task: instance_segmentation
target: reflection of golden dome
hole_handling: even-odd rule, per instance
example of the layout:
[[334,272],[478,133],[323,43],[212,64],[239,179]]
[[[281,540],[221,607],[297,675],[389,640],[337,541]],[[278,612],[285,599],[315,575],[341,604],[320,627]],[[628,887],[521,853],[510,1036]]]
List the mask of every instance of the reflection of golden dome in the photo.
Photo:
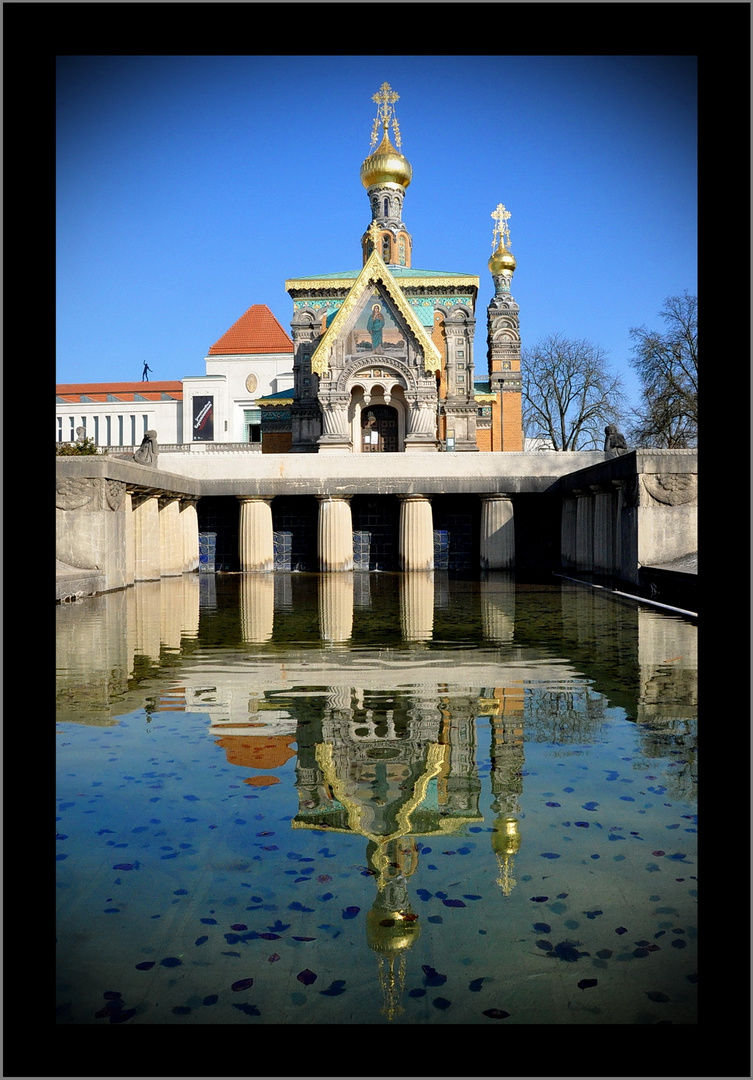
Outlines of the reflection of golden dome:
[[385,126],[383,139],[375,151],[363,162],[360,173],[363,186],[368,189],[378,184],[395,183],[406,189],[410,183],[412,178],[412,167],[405,157],[394,148],[390,140]]
[[492,848],[497,855],[510,856],[516,854],[521,845],[521,839],[518,820],[514,815],[504,815],[496,819],[491,841]]
[[490,258],[488,264],[489,269],[492,275],[497,275],[506,270],[512,272],[516,270],[516,260],[510,251],[505,248],[503,241],[500,241],[499,246]]
[[411,913],[392,912],[372,908],[368,913],[366,919],[368,944],[374,951],[382,954],[393,955],[414,945],[420,933],[420,925],[417,917]]

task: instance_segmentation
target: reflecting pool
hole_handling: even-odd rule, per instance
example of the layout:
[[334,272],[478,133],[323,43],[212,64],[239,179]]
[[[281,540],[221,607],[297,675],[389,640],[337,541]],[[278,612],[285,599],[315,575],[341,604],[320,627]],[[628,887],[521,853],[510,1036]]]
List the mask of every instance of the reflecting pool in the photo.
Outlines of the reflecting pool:
[[696,1024],[696,843],[697,627],[692,618],[562,579],[530,584],[500,573],[474,580],[437,573],[187,575],[57,607],[57,1023],[78,1024]]

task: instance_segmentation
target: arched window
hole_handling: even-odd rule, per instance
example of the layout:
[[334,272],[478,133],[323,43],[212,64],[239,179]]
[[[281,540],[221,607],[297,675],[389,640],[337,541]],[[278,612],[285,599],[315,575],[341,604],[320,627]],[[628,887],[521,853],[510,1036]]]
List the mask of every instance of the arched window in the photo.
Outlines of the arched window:
[[383,214],[385,217],[389,216],[389,199],[385,196],[383,203]]
[[388,234],[384,234],[382,241],[382,257],[385,261],[389,261],[390,253],[390,238]]

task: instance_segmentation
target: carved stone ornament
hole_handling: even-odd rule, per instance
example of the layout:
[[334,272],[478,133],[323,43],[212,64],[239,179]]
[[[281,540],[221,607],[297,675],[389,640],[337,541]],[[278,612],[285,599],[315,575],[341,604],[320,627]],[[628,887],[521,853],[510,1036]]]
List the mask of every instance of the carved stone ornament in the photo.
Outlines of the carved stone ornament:
[[89,509],[99,509],[99,480],[91,478],[82,478],[68,477],[59,479],[56,483],[56,508],[64,510]]
[[122,508],[126,492],[126,483],[108,479],[105,482],[105,495],[107,504],[112,511],[118,511]]
[[648,494],[657,502],[671,506],[691,504],[697,500],[697,476],[689,474],[656,474],[656,475],[643,475],[643,485]]

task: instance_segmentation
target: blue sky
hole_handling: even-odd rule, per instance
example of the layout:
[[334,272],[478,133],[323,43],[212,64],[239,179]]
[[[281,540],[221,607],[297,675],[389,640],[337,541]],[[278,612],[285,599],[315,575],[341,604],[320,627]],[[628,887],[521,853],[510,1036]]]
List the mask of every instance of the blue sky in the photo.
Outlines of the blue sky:
[[361,268],[360,236],[370,221],[369,203],[359,177],[377,109],[371,98],[385,80],[401,96],[396,106],[404,153],[414,169],[403,218],[413,237],[414,268],[463,272],[480,277],[475,352],[477,379],[486,376],[486,307],[494,291],[486,263],[492,251],[493,211],[501,201],[510,212],[510,240],[518,264],[512,291],[519,305],[523,348],[556,331],[603,347],[634,402],[638,386],[629,367],[631,326],[664,327],[658,315],[666,296],[697,291],[697,144],[696,59],[682,56],[64,56],[57,60],[57,382],[138,381],[146,361],[154,381],[203,374],[207,350],[251,304],[266,303],[288,332],[293,305],[284,288],[286,278]]

